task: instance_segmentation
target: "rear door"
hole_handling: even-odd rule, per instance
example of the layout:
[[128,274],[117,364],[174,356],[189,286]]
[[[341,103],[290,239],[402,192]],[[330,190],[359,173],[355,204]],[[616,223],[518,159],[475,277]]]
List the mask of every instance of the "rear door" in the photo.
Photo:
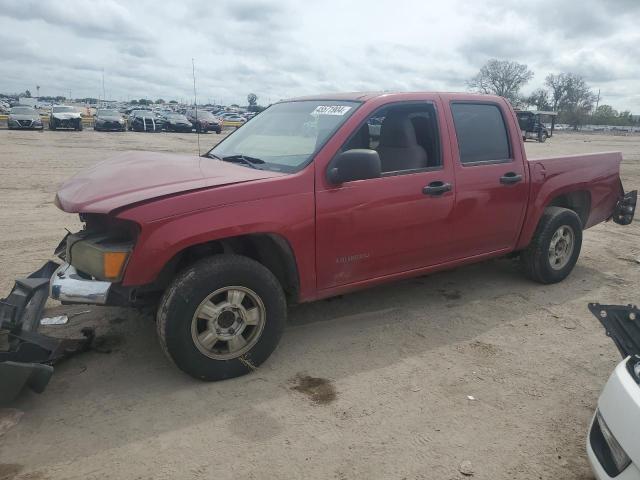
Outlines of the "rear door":
[[507,251],[514,248],[522,225],[528,199],[528,173],[521,145],[520,129],[506,102],[492,101],[478,101],[476,97],[458,99],[454,96],[444,96],[448,107],[446,111],[454,160],[454,168],[456,188],[456,202],[454,214],[452,218],[450,235],[453,260],[458,259]]

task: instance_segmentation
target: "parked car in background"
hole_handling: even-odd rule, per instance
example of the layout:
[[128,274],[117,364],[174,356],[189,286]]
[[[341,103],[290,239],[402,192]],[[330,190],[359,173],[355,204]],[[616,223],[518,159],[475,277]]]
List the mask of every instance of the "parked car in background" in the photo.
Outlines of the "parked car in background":
[[15,106],[10,109],[9,115],[7,120],[9,129],[36,129],[43,130],[43,122],[38,112],[34,108],[27,106]]
[[79,131],[83,130],[81,114],[80,114],[75,107],[63,105],[53,105],[50,112],[49,121],[49,130],[66,129],[73,129]]
[[606,333],[615,343],[623,358],[609,378],[599,398],[596,411],[592,420],[587,441],[587,453],[593,472],[598,480],[609,480],[615,478],[619,480],[640,480],[640,442],[638,442],[640,426],[640,310],[632,305],[601,305],[593,302],[588,308],[605,328]]
[[237,114],[232,114],[234,115],[228,115],[224,117],[223,122],[222,121],[223,126],[235,127],[237,128],[245,124],[247,120],[243,117]]
[[156,123],[157,116],[150,110],[133,110],[128,117],[128,129],[134,131],[143,132],[152,132],[161,131],[161,125]]
[[214,131],[219,134],[222,129],[222,123],[216,116],[205,110],[192,108],[186,111],[186,116],[192,124],[196,131],[200,133],[205,133],[209,131]]
[[99,131],[125,131],[126,127],[125,124],[125,120],[122,114],[118,111],[114,109],[98,109],[94,118],[94,130]]
[[171,112],[163,116],[164,122],[164,127],[165,131],[172,132],[192,132],[193,126],[189,119],[185,115]]

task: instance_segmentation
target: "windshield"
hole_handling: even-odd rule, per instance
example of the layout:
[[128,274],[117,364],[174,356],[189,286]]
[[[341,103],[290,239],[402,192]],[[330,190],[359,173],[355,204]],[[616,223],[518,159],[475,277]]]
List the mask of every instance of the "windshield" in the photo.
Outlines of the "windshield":
[[120,116],[120,113],[116,110],[98,110],[97,113],[98,116]]
[[256,158],[265,162],[260,168],[276,171],[294,172],[304,167],[311,159],[314,154],[339,127],[345,122],[358,106],[357,102],[323,100],[319,101],[294,101],[275,104],[244,125],[208,153],[222,159],[233,156],[242,156]]
[[175,114],[174,113],[166,115],[166,118],[171,120],[178,121],[185,121],[186,123],[187,119],[186,116],[181,114]]
[[36,114],[35,110],[29,107],[14,107],[9,111],[13,114]]
[[74,107],[68,106],[57,106],[52,108],[54,113],[75,112],[76,111]]

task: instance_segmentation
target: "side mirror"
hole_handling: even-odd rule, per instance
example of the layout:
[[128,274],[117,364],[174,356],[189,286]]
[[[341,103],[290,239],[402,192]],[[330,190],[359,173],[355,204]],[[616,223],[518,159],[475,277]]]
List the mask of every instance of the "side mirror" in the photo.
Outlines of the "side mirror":
[[373,178],[377,178],[381,176],[381,164],[378,152],[368,149],[351,149],[336,155],[330,163],[327,172],[327,180],[334,185],[339,185],[346,182]]

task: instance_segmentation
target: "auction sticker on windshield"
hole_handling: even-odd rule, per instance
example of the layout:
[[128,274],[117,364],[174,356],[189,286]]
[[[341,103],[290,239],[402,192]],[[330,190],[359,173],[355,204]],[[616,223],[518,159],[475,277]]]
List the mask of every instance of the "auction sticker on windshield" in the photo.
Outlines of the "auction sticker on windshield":
[[352,108],[351,106],[335,105],[318,105],[311,114],[314,115],[334,115],[341,116],[345,114]]

